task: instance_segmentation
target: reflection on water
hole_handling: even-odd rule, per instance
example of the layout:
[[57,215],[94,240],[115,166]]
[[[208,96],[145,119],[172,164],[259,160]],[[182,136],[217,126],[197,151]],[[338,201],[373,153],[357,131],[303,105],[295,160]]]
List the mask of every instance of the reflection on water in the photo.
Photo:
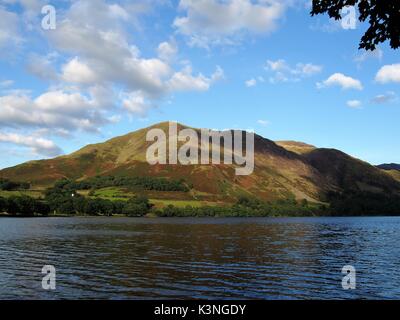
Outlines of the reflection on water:
[[[187,298],[224,299],[285,299],[400,298],[400,218],[301,218],[189,219],[71,218],[2,219],[0,221],[0,299],[72,299],[82,298],[99,299],[152,299],[156,298],[179,299]],[[42,267],[49,264],[57,268],[57,290],[52,292],[41,289]],[[357,289],[353,291],[343,291],[341,267],[351,264],[357,269]]]

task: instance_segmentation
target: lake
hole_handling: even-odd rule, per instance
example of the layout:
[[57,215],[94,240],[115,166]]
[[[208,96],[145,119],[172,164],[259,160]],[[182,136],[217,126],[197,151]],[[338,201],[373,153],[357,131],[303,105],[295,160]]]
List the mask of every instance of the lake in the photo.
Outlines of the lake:
[[[0,299],[240,299],[400,299],[400,218],[393,217],[375,218],[208,218],[97,218],[0,218]],[[42,290],[42,269],[43,265],[53,265],[56,269],[56,291]],[[342,268],[347,264],[356,268],[357,289],[348,291],[342,289]]]

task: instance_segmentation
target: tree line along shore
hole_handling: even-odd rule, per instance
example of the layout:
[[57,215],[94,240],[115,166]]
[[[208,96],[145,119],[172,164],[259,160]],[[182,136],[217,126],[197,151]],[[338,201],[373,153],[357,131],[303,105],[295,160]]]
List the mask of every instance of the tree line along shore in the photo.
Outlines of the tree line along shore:
[[[239,197],[235,203],[220,205],[204,205],[197,207],[192,206],[178,207],[170,204],[161,208],[157,207],[144,195],[139,194],[123,200],[112,200],[100,198],[86,197],[80,194],[77,190],[88,190],[90,195],[100,188],[112,186],[133,186],[139,190],[172,191],[189,192],[191,186],[186,184],[184,180],[169,180],[161,178],[147,178],[139,177],[135,178],[117,177],[94,177],[81,182],[65,179],[56,182],[53,187],[46,189],[41,197],[36,198],[26,195],[12,195],[8,197],[0,197],[0,212],[4,216],[18,216],[22,217],[43,216],[110,216],[121,215],[131,217],[156,216],[161,217],[249,217],[310,216],[350,216],[373,215],[400,215],[400,198],[371,193],[350,191],[338,194],[332,193],[327,195],[328,203],[312,203],[306,200],[297,201],[293,198],[273,201],[265,201],[252,197]],[[29,184],[8,181],[0,178],[0,190],[29,190]]]

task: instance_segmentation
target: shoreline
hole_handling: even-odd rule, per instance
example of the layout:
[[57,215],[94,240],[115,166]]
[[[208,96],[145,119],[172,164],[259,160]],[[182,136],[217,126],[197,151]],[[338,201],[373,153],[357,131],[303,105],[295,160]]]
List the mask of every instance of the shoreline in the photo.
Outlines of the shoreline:
[[291,215],[273,216],[188,216],[184,217],[180,216],[162,217],[154,215],[148,215],[137,217],[131,217],[124,215],[120,215],[104,216],[100,215],[96,216],[92,215],[52,215],[46,216],[36,215],[32,216],[16,215],[10,215],[6,213],[0,213],[0,218],[13,218],[17,219],[38,218],[96,218],[124,218],[135,219],[139,218],[154,219],[169,219],[173,218],[186,219],[190,218],[203,219],[217,219],[232,218],[237,219],[260,218],[320,218],[367,218],[390,217],[400,217],[400,213],[399,215],[351,215],[347,216],[343,215],[331,216],[333,215],[307,216],[295,216]]

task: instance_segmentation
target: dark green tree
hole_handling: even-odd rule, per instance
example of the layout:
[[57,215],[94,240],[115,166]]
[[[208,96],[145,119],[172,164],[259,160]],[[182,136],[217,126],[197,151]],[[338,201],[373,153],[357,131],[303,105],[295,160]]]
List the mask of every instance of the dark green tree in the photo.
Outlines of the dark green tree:
[[38,200],[36,200],[35,203],[35,213],[38,213],[45,216],[49,215],[50,211],[51,212],[50,208],[48,204],[42,201]]
[[329,17],[339,21],[342,18],[341,13],[343,8],[347,6],[357,6],[359,11],[359,19],[361,22],[368,21],[369,27],[361,39],[359,47],[360,49],[375,50],[377,45],[388,40],[390,41],[390,45],[393,49],[397,49],[400,45],[400,0],[313,0],[311,15],[323,14],[327,13]]
[[82,196],[77,195],[73,197],[73,203],[74,211],[79,214],[84,214],[85,212],[86,203],[86,199]]
[[148,198],[144,196],[137,196],[128,200],[126,204],[123,209],[123,214],[133,217],[138,217],[146,215],[150,211],[151,207],[151,205]]
[[0,198],[0,213],[3,212],[7,211],[7,200],[5,198],[1,197]]
[[56,211],[61,214],[72,215],[76,214],[75,213],[75,211],[72,199],[68,199],[64,201],[57,207]]

